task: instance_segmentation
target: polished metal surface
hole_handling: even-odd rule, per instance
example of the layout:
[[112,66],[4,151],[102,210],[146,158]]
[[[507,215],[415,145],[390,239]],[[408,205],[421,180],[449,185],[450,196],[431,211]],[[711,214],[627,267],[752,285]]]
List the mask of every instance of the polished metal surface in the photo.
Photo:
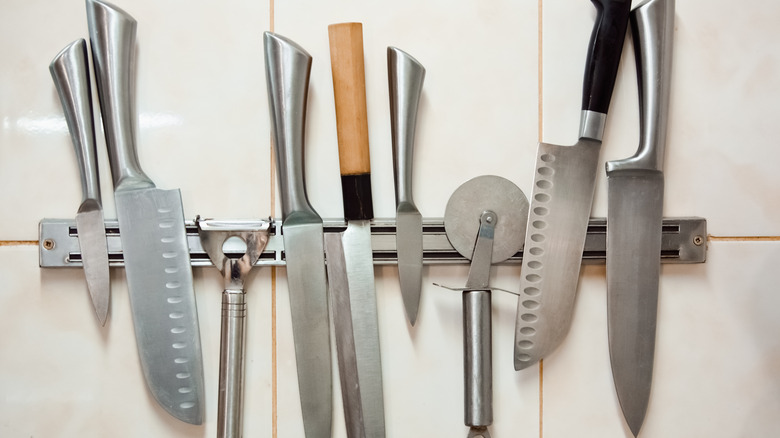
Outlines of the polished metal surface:
[[[364,437],[385,437],[385,430],[383,384],[379,339],[378,316],[372,255],[370,222],[362,220],[350,220],[343,234],[342,241],[351,313],[355,351],[357,363],[357,382],[351,382],[352,386],[356,383],[360,390],[360,408],[362,412]],[[345,405],[345,411],[349,408]]]
[[[207,254],[224,278],[224,289],[222,295],[222,305],[219,374],[217,434],[218,438],[238,438],[243,435],[242,430],[245,348],[245,332],[246,302],[244,284],[246,276],[255,264],[267,243],[270,221],[248,222],[230,222],[198,219],[196,222],[200,239]],[[229,257],[222,248],[229,239],[239,239],[246,247],[244,254],[240,257]]]
[[602,141],[603,136],[606,123],[606,114],[593,111],[583,110],[581,113],[580,123],[579,138],[587,138],[593,140]]
[[201,347],[195,296],[180,192],[176,190],[159,190],[141,170],[137,158],[134,131],[135,110],[133,85],[136,21],[125,12],[113,5],[95,0],[87,0],[87,17],[99,99],[114,183],[116,206],[131,307],[140,360],[146,381],[153,396],[171,415],[187,423],[201,424],[203,420],[203,403],[204,391]]
[[78,231],[80,248],[88,290],[97,318],[101,325],[105,325],[110,305],[110,281],[108,252],[100,191],[93,114],[86,40],[80,39],[68,45],[54,58],[49,67],[62,105],[77,159],[82,189],[82,200],[76,215],[76,226]]
[[607,162],[608,208],[607,237],[607,299],[609,347],[613,378],[621,408],[628,425],[634,436],[638,435],[645,418],[649,401],[653,373],[660,267],[658,256],[662,246],[661,230],[664,187],[663,166],[670,92],[675,0],[648,0],[632,11],[631,24],[637,67],[640,111],[640,143],[636,154],[631,158]]
[[265,31],[264,36],[266,75],[277,169],[279,177],[283,216],[282,232],[284,243],[299,388],[305,434],[308,438],[331,437],[332,421],[332,384],[327,285],[323,242],[324,236],[322,220],[309,203],[306,194],[304,164],[304,144],[306,105],[312,58],[302,47],[282,36]]
[[[470,427],[468,437],[490,437],[487,427],[493,421],[492,390],[492,335],[491,290],[489,283],[491,264],[503,261],[518,252],[522,246],[528,209],[528,202],[524,194],[516,185],[501,177],[489,175],[474,178],[461,185],[448,200],[444,222],[448,238],[464,242],[456,245],[461,253],[467,252],[471,261],[469,273],[462,296],[463,306],[464,394],[464,423]],[[471,247],[466,249],[465,242],[471,240]],[[502,248],[495,252],[497,244]]]
[[361,399],[361,391],[355,345],[354,328],[352,322],[349,285],[347,279],[341,233],[330,233],[325,235],[325,247],[328,261],[327,268],[331,306],[333,317],[339,368],[339,375],[342,391],[342,400],[348,437],[366,437],[365,427],[363,419],[363,405]]
[[394,47],[388,47],[387,51],[391,123],[391,130],[396,201],[396,239],[399,275],[403,302],[408,321],[413,326],[416,322],[421,294],[423,257],[422,216],[414,203],[412,188],[414,138],[419,101],[425,76],[425,69],[417,60],[401,50]]
[[[707,219],[694,217],[665,218],[662,226],[663,234],[661,264],[681,264],[702,263],[706,262]],[[39,266],[47,268],[82,268],[77,232],[74,219],[59,219],[45,218],[39,224]],[[469,259],[457,251],[448,240],[442,219],[423,219],[423,241],[425,253],[423,261],[424,265],[445,265],[470,263]],[[374,219],[371,223],[371,239],[375,266],[396,265],[394,225],[393,219]],[[606,218],[591,218],[582,259],[584,264],[604,265],[606,257]],[[278,233],[283,222],[277,219],[262,257],[258,260],[257,265],[268,266],[286,266],[283,236]],[[106,220],[105,225],[108,231],[107,240],[111,267],[124,267],[120,232],[116,220]],[[191,255],[191,263],[193,267],[213,266],[202,247],[193,221],[189,219],[186,223],[188,244]],[[346,228],[344,221],[326,219],[323,223],[325,234],[338,233]],[[515,265],[522,262],[523,251],[516,253],[500,264]]]

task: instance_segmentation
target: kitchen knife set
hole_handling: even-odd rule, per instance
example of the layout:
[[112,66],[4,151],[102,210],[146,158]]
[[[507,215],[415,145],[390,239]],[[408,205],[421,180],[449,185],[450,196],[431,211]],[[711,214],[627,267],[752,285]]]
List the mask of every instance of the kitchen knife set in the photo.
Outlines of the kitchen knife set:
[[[646,0],[630,12],[631,0],[593,0],[598,11],[586,62],[579,141],[571,147],[539,143],[532,195],[524,207],[518,244],[524,244],[514,348],[515,370],[526,369],[546,357],[564,340],[571,322],[606,118],[629,20],[631,25],[637,65],[641,124],[639,149],[634,157],[608,162],[607,282],[610,360],[619,401],[630,430],[637,436],[646,415],[652,376],[661,245],[664,153],[674,19],[674,0]],[[344,210],[347,226],[342,233],[324,233],[323,221],[307,200],[303,163],[306,104],[312,57],[295,42],[271,32],[263,35],[271,123],[283,212],[281,234],[283,238],[304,429],[307,437],[330,437],[332,408],[330,321],[332,315],[348,436],[384,437],[385,424],[371,235],[372,205],[361,24],[345,23],[328,26]],[[195,425],[203,422],[204,388],[200,339],[188,244],[179,190],[159,190],[140,167],[135,148],[134,61],[136,21],[125,11],[99,0],[86,0],[95,81],[110,163],[133,320],[141,365],[151,393],[172,416]],[[105,325],[110,299],[106,237],[99,188],[87,45],[83,38],[68,45],[50,65],[78,159],[83,189],[76,225],[88,290],[99,322]],[[267,244],[270,221],[224,222],[197,219],[197,229],[207,254],[224,277],[218,436],[240,436],[245,308],[243,280]],[[407,319],[414,326],[420,298],[423,259],[422,216],[412,200],[411,177],[415,125],[425,69],[410,55],[390,46],[387,53],[397,213],[396,244],[402,296]],[[465,368],[477,382],[490,379],[489,351],[479,350],[490,338],[489,264],[508,258],[495,256],[493,238],[500,247],[508,200],[498,197],[495,206],[473,214],[471,202],[459,195],[456,210],[444,222],[467,211],[480,226],[459,251],[473,261],[464,295],[464,356],[480,358]],[[485,392],[465,408],[473,436],[486,436],[492,415],[478,403],[490,403],[490,387],[471,386],[466,393]],[[246,252],[239,257],[224,255],[222,243],[236,236],[246,244]],[[483,191],[490,179],[475,183],[471,188]]]

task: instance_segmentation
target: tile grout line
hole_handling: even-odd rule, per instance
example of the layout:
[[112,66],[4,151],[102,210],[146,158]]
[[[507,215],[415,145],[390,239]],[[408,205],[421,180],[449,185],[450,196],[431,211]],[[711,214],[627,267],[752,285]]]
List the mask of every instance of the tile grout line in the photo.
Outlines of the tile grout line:
[[[538,22],[537,39],[538,45],[537,49],[538,53],[538,68],[537,72],[538,78],[538,141],[541,142],[543,137],[543,0],[538,0],[537,6],[538,14]],[[539,414],[538,420],[539,430],[539,438],[543,438],[543,360],[539,361],[539,396],[538,400]]]
[[[272,394],[272,437],[277,438],[278,434],[278,391],[277,368],[278,357],[277,356],[277,286],[277,268],[272,266],[271,273],[271,338]],[[269,134],[270,156],[270,203],[271,217],[275,218],[276,190],[275,152],[273,136]],[[269,31],[275,32],[275,19],[274,0],[269,0]]]
[[0,240],[0,246],[39,246],[39,241],[37,240]]

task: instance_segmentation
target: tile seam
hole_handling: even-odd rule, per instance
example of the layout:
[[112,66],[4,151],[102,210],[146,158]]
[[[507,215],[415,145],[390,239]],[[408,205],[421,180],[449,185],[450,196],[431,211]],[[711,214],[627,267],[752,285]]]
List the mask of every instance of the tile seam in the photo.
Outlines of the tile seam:
[[780,236],[722,236],[708,235],[708,241],[717,241],[740,242],[775,242],[780,241]]
[[0,240],[0,246],[39,246],[39,241],[37,240]]

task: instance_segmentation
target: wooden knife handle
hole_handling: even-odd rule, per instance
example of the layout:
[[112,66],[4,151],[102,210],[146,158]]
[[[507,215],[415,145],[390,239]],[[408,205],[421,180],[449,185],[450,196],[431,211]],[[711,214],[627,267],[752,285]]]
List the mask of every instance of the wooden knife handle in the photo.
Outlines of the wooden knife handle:
[[370,165],[368,135],[362,28],[362,23],[340,23],[328,26],[337,127],[339,157],[345,217],[348,220],[365,220],[373,218],[373,211],[370,180]]

